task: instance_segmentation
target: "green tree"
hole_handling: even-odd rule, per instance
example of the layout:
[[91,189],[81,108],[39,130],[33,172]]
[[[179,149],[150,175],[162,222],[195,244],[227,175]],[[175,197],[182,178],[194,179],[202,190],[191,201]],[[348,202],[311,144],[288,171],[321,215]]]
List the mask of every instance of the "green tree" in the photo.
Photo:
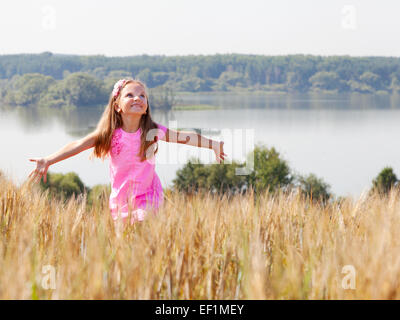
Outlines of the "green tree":
[[107,73],[104,67],[98,67],[93,70],[90,71],[90,74],[96,78],[102,80],[106,78]]
[[207,190],[214,193],[235,194],[246,190],[252,188],[257,192],[262,192],[267,189],[272,192],[277,191],[278,189],[287,187],[293,182],[289,167],[285,160],[281,159],[279,153],[273,148],[269,149],[263,146],[257,146],[252,153],[248,155],[247,162],[254,158],[254,166],[249,175],[238,175],[236,170],[246,165],[234,161],[230,164],[221,164],[203,165],[198,159],[191,160],[181,169],[177,171],[174,181],[174,188],[180,191],[190,193],[197,192],[201,190]]
[[378,175],[373,181],[373,185],[372,190],[373,192],[377,192],[380,194],[388,194],[392,188],[396,186],[397,185],[399,180],[398,180],[396,175],[391,167],[384,167]]
[[182,169],[177,170],[176,177],[173,181],[173,188],[181,192],[190,193],[194,193],[199,191],[205,188],[207,179],[207,170],[204,164],[203,164],[197,159],[190,159],[184,166]]
[[105,92],[102,82],[91,76],[87,74],[83,73],[73,73],[63,80],[65,84],[64,85],[67,94],[66,95],[67,101],[69,105],[83,106],[101,104],[101,103],[105,104],[109,93]]
[[49,87],[47,91],[42,95],[38,105],[44,107],[52,107],[75,106],[90,106],[102,104],[106,104],[107,98],[111,91],[107,92],[103,82],[88,74],[82,73],[71,73],[63,80],[59,80]]
[[374,91],[374,89],[370,86],[368,84],[364,83],[354,80],[349,80],[347,83],[351,91],[355,92],[366,93],[373,93]]
[[379,76],[379,75],[369,71],[365,71],[359,78],[361,82],[366,84],[371,87],[375,90],[377,90],[381,88],[381,80]]
[[247,182],[245,176],[236,175],[236,170],[241,165],[235,162],[228,164],[218,164],[204,165],[197,159],[191,159],[183,168],[178,170],[176,174],[176,178],[173,181],[173,187],[181,192],[190,193],[195,193],[201,191],[208,191],[217,194],[236,194],[241,192],[246,188]]
[[324,71],[320,71],[322,72],[318,72],[311,77],[310,77],[309,81],[311,84],[313,89],[321,89],[330,90],[339,89],[340,86],[339,77],[336,72],[330,71],[331,72]]
[[173,76],[173,73],[165,72],[153,72],[153,84],[155,87],[163,85]]
[[322,178],[319,178],[312,173],[306,176],[298,176],[297,178],[299,187],[302,193],[307,197],[317,201],[322,201],[323,203],[327,202],[331,195],[329,190],[330,188],[329,184],[325,183]]
[[289,91],[290,90],[295,90],[302,89],[301,75],[297,73],[293,72],[288,72],[287,74],[286,85]]
[[47,175],[46,184],[41,179],[40,186],[43,190],[49,190],[49,194],[59,199],[68,199],[74,195],[77,196],[83,194],[87,188],[86,188],[81,180],[77,174],[73,172],[70,172],[66,174],[56,173],[49,173],[48,171]]
[[157,109],[161,109],[165,111],[167,111],[171,110],[173,106],[176,102],[176,94],[170,87],[164,86],[152,89],[149,90],[149,103],[151,107]]
[[389,88],[392,92],[400,92],[400,82],[396,75],[393,75],[391,80],[391,84]]
[[254,159],[254,169],[247,177],[248,185],[252,187],[257,192],[264,192],[267,188],[270,192],[274,192],[281,188],[289,187],[293,180],[290,169],[286,161],[280,158],[280,154],[273,147],[269,149],[266,147],[261,145],[255,147],[252,155],[247,156],[249,162],[252,156]]
[[146,68],[142,70],[136,75],[136,78],[140,80],[146,84],[149,88],[152,88],[153,86],[153,77],[152,73],[149,68]]
[[211,80],[207,79],[200,79],[200,78],[193,75],[184,75],[180,80],[176,82],[175,86],[178,91],[199,92],[211,91],[211,86],[213,83]]
[[207,178],[205,187],[213,193],[230,194],[236,194],[241,192],[247,188],[247,182],[245,176],[236,174],[236,169],[242,166],[236,162],[233,162],[229,164],[212,164],[206,167],[207,174]]
[[[144,55],[127,57],[81,56],[59,55],[46,52],[39,54],[0,55],[0,78],[10,81],[13,77],[28,74],[41,74],[59,80],[65,79],[78,72],[92,75],[99,80],[104,80],[104,86],[108,97],[115,82],[121,78],[138,76],[151,88],[167,84],[175,89],[194,92],[211,90],[224,91],[240,88],[286,91],[325,90],[351,91],[370,93],[378,90],[393,91],[397,84],[392,85],[392,78],[394,74],[400,80],[400,59],[393,57],[356,57],[340,56],[328,57],[305,55],[271,56],[232,54],[221,54],[206,56],[152,56]],[[3,102],[6,98],[15,103],[14,93],[17,93],[16,100],[21,99],[19,103],[30,103],[14,90],[8,89],[2,96]],[[80,104],[72,100],[65,101],[69,104]],[[71,91],[71,96],[77,96]]]
[[132,73],[126,71],[120,70],[113,70],[108,73],[108,74],[104,79],[104,88],[107,95],[110,95],[116,82],[121,79],[126,78],[133,78]]
[[60,108],[70,106],[68,96],[68,92],[65,87],[65,83],[62,81],[57,81],[52,85],[48,88],[47,92],[43,94],[38,102],[38,106],[40,107],[49,108]]
[[90,190],[88,194],[87,201],[89,206],[100,205],[106,201],[107,201],[111,192],[111,188],[110,184],[105,185],[99,184],[94,186],[90,189]]
[[10,85],[5,95],[5,101],[8,103],[18,105],[25,105],[36,104],[39,100],[41,95],[45,93],[50,85],[55,81],[51,76],[47,76],[37,73],[20,75],[14,76],[10,83]]
[[218,82],[227,84],[228,85],[232,86],[236,86],[240,84],[244,84],[244,81],[243,76],[241,73],[232,71],[226,71],[222,73],[221,72],[220,78],[219,76]]
[[124,78],[132,78],[132,73],[124,70],[113,70],[108,73],[108,77],[115,79],[117,81]]

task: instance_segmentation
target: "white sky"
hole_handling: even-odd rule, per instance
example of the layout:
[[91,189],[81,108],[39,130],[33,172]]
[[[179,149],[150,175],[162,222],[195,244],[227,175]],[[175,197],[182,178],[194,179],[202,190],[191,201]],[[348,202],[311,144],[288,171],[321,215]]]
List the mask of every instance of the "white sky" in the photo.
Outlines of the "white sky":
[[109,56],[126,56],[142,54],[184,55],[195,54],[238,53],[271,55],[294,54],[372,56],[400,56],[400,20],[398,16],[400,11],[400,0],[277,0],[271,1],[263,0],[185,0],[151,0],[133,1],[73,0],[65,1],[43,0],[14,0],[0,2],[0,54],[21,53],[39,53],[45,51],[56,53],[81,54],[103,54]]

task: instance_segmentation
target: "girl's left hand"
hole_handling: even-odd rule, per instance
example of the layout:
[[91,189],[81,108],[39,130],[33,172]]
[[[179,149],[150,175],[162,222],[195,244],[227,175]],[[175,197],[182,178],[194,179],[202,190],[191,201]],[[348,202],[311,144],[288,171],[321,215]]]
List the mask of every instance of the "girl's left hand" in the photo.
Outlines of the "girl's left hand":
[[222,141],[218,142],[220,143],[216,142],[213,145],[213,150],[215,153],[217,162],[220,163],[222,159],[223,161],[227,155],[227,154],[224,153],[223,148],[224,142]]

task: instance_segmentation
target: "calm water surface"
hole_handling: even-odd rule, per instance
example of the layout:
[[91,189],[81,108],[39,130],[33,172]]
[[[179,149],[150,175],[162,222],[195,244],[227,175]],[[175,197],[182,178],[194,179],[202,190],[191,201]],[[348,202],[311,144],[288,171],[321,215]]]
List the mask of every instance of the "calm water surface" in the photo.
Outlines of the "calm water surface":
[[[247,151],[252,150],[252,145],[244,143],[247,129],[247,139],[252,132],[256,143],[261,143],[269,147],[274,146],[289,163],[290,167],[297,173],[303,174],[314,173],[332,186],[331,190],[337,195],[347,195],[358,196],[361,192],[370,188],[372,180],[384,166],[391,166],[400,176],[400,150],[398,146],[400,135],[400,98],[396,96],[336,95],[285,95],[281,96],[222,94],[200,94],[180,96],[180,104],[207,104],[217,106],[221,109],[198,111],[172,111],[168,113],[153,112],[154,119],[163,125],[184,128],[214,129],[203,134],[214,139],[224,139],[226,152],[234,160],[243,160]],[[45,156],[54,152],[67,143],[84,136],[94,128],[102,113],[102,108],[95,107],[66,111],[44,111],[22,108],[0,108],[0,168],[20,184],[35,166],[27,158]],[[188,146],[160,142],[156,169],[164,187],[171,185],[177,169],[181,168],[190,157],[200,157],[203,162],[210,163],[214,160],[212,151]],[[109,183],[108,161],[89,160],[89,150],[49,167],[51,172],[64,172],[75,171],[87,186]]]

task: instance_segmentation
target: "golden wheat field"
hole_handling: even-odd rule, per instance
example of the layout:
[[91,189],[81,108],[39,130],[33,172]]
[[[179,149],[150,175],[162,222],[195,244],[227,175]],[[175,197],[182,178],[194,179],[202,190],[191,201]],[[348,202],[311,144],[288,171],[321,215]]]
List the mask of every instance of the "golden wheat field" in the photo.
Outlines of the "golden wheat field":
[[[106,195],[90,208],[86,207],[84,199],[73,199],[66,203],[50,200],[35,187],[26,183],[18,187],[2,175],[0,183],[0,299],[396,299],[400,298],[400,196],[394,191],[386,198],[367,194],[356,200],[347,199],[324,206],[309,201],[296,194],[263,195],[255,200],[252,194],[228,198],[219,198],[208,195],[185,196],[177,193],[167,193],[165,203],[155,218],[152,214],[143,222],[124,227],[114,225],[109,213]],[[54,282],[50,288],[46,284],[49,279],[48,266],[52,267]],[[350,283],[346,269],[354,268]]]

